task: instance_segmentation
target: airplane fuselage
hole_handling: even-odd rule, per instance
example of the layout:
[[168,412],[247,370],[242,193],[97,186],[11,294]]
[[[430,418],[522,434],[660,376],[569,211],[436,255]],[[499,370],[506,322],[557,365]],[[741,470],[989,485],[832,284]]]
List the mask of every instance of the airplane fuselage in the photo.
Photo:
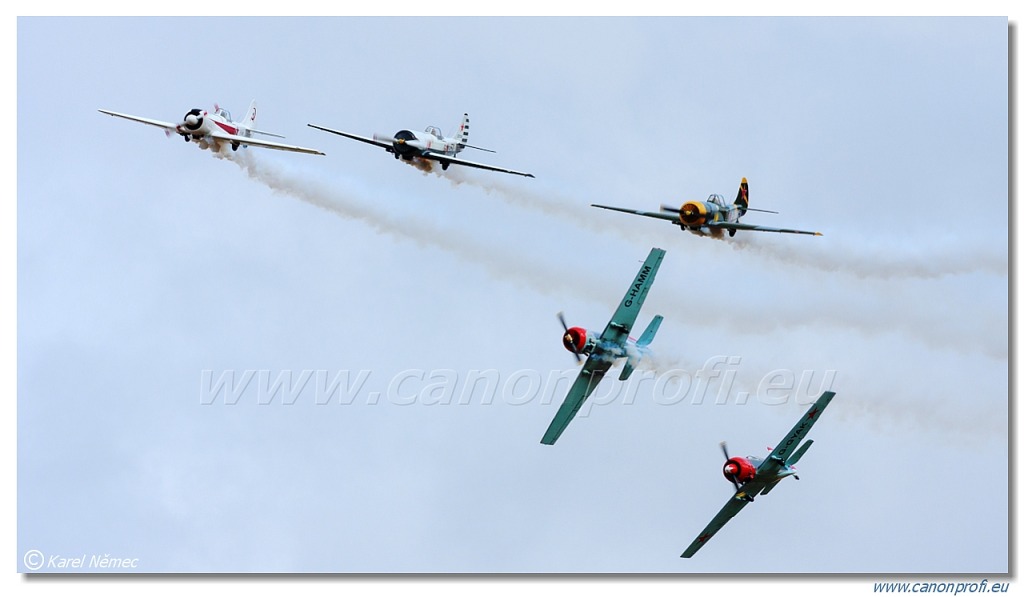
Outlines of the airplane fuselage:
[[738,222],[743,213],[740,206],[726,203],[722,195],[712,194],[706,201],[689,201],[683,204],[679,210],[678,223],[681,229],[689,231],[700,236],[708,236],[721,237],[726,231],[720,228],[711,228],[709,224],[728,222]]
[[723,468],[723,475],[731,481],[734,477],[741,485],[740,490],[736,493],[735,498],[753,501],[755,496],[770,491],[780,481],[785,478],[796,474],[796,470],[791,466],[779,462],[777,467],[760,468],[764,460],[753,456],[729,458]]
[[639,346],[633,338],[627,338],[624,343],[612,341],[600,340],[601,334],[596,332],[579,327],[568,328],[562,338],[563,346],[572,353],[574,345],[577,353],[584,356],[588,356],[596,349],[600,349],[601,359],[613,362],[621,358],[628,358],[643,354],[648,348]]
[[427,131],[418,131],[402,130],[398,132],[391,138],[378,135],[374,135],[374,140],[391,140],[392,144],[387,150],[393,153],[395,157],[409,160],[422,155],[427,152],[444,155],[455,156],[462,148],[456,140],[443,137],[435,127],[428,127]]
[[[176,127],[176,132],[187,141],[192,141],[204,148],[212,146],[219,150],[223,142],[214,138],[210,135],[215,131],[222,132],[227,134],[248,137],[252,135],[250,130],[231,121],[229,117],[221,114],[219,109],[213,113],[196,108],[189,111]],[[231,144],[237,150],[238,144]]]

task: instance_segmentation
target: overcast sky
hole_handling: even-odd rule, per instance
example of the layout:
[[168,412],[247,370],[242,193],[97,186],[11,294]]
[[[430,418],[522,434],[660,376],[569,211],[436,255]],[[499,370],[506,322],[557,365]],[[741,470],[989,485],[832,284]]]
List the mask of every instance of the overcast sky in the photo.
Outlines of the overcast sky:
[[[931,19],[81,19],[18,19],[18,556],[28,553],[136,558],[143,571],[542,572],[1005,572],[1008,568],[1008,296],[1007,19]],[[599,333],[653,245],[668,251],[637,324],[665,315],[649,370],[620,385],[611,374],[553,447],[538,443],[577,371],[554,314]],[[731,495],[718,442],[737,454],[763,457],[829,385],[838,395],[816,425],[800,474],[747,507],[690,561],[677,557]],[[177,123],[189,108],[222,105],[239,117],[254,97],[260,104],[258,127],[328,154],[316,157],[250,148],[222,158],[147,126],[99,114],[101,108]],[[365,135],[436,126],[449,133],[466,111],[472,119],[470,143],[498,151],[463,156],[535,174],[536,180],[462,168],[426,174],[375,148],[309,128],[307,122]],[[683,233],[666,222],[590,208],[596,203],[651,210],[719,193],[731,200],[742,176],[749,180],[751,206],[780,214],[748,213],[744,222],[823,231],[823,237],[744,233],[724,242]]]

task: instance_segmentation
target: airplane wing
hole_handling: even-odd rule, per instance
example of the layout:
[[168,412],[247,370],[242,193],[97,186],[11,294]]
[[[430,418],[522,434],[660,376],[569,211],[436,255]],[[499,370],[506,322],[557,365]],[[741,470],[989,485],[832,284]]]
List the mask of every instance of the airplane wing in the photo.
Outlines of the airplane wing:
[[542,444],[553,445],[576,414],[585,401],[598,385],[612,364],[611,360],[606,359],[600,349],[595,349],[588,358],[562,404],[541,440]]
[[239,143],[243,145],[253,146],[279,150],[303,153],[319,155],[326,155],[319,150],[284,144],[255,138],[229,134],[215,131],[209,135],[216,139],[232,143]]
[[697,538],[693,540],[680,557],[687,558],[691,557],[749,502],[742,497],[742,490],[734,495],[705,528]]
[[120,113],[101,109],[97,110],[105,114],[138,122],[164,129],[165,131],[176,132],[178,128],[176,124]]
[[392,149],[392,142],[379,141],[374,139],[327,128],[312,124],[307,124],[307,126],[320,130],[338,135],[362,142],[380,147],[388,150]]
[[680,220],[678,213],[658,212],[653,212],[623,208],[595,204],[591,204],[591,206],[609,210],[655,218],[670,221],[678,224]]
[[760,466],[758,471],[759,475],[762,469],[770,467],[778,467],[785,466],[788,460],[798,448],[798,446],[835,395],[835,392],[826,391],[819,397],[806,413],[787,435],[775,448],[770,455]]
[[753,225],[736,222],[718,222],[706,224],[708,228],[757,231],[784,233],[801,234],[819,236],[823,236],[820,232],[778,228]]
[[627,338],[637,317],[666,252],[659,248],[652,248],[648,257],[638,273],[600,337],[600,341],[609,341],[621,343]]
[[455,164],[482,169],[518,175],[531,178],[536,178],[533,174],[521,172],[509,169],[489,165],[470,161],[447,155],[434,153],[429,151],[422,153],[419,157],[451,164]]

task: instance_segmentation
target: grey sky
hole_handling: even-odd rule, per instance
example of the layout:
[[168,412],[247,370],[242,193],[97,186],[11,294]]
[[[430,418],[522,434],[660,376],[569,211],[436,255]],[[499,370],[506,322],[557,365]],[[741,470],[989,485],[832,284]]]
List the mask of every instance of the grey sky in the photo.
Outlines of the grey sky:
[[[30,19],[18,19],[18,553],[137,556],[144,571],[791,572],[1005,572],[1008,565],[1007,20],[1003,19]],[[554,448],[538,444],[575,371],[554,313],[564,309],[570,324],[601,330],[652,245],[668,251],[637,325],[664,314],[649,381],[574,420]],[[800,464],[801,475],[747,508],[690,561],[677,556],[730,496],[717,443],[726,439],[733,453],[761,455],[788,431],[831,370],[837,397],[810,435],[816,442]],[[328,153],[324,158],[253,149],[223,160],[154,129],[99,114],[98,107],[175,122],[189,109],[219,103],[239,116],[253,97],[260,105],[259,127]],[[454,168],[427,175],[376,149],[305,127],[312,123],[366,135],[436,125],[448,133],[465,111],[472,119],[471,143],[498,151],[468,157],[534,173],[536,180]],[[590,202],[651,209],[718,192],[731,199],[744,175],[750,182],[751,206],[782,213],[747,215],[748,222],[822,230],[823,238],[744,234],[725,242],[682,234],[667,223],[592,209]],[[317,404],[312,382],[291,404],[260,404],[257,388],[282,373],[369,371],[351,404]],[[720,377],[701,402],[656,397],[659,376],[679,367],[692,374],[717,355],[739,361],[727,404],[715,404]],[[471,372],[490,369],[500,380],[563,377],[560,387],[526,401],[499,391],[488,405],[481,392],[458,404]],[[813,372],[810,388],[774,401],[762,384],[774,371]],[[227,372],[262,371],[232,405],[202,387]],[[451,373],[456,393],[452,404],[431,404],[429,387]],[[228,43],[223,30],[243,31],[254,43]]]

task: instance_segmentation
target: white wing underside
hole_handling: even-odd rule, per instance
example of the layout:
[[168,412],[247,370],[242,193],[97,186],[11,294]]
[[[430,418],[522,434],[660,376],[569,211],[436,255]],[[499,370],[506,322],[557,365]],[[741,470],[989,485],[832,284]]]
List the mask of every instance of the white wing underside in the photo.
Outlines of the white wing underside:
[[117,117],[126,119],[161,128],[170,132],[176,132],[177,128],[176,124],[136,116],[104,110],[98,110],[102,113]]
[[284,144],[254,138],[228,134],[227,133],[214,131],[208,135],[215,139],[231,143],[238,143],[244,146],[253,146],[279,150],[318,155],[326,155],[319,150]]
[[455,164],[493,171],[518,175],[531,178],[536,178],[532,174],[470,161],[447,155],[430,152],[425,152],[420,157],[426,159],[434,160],[444,163]]

